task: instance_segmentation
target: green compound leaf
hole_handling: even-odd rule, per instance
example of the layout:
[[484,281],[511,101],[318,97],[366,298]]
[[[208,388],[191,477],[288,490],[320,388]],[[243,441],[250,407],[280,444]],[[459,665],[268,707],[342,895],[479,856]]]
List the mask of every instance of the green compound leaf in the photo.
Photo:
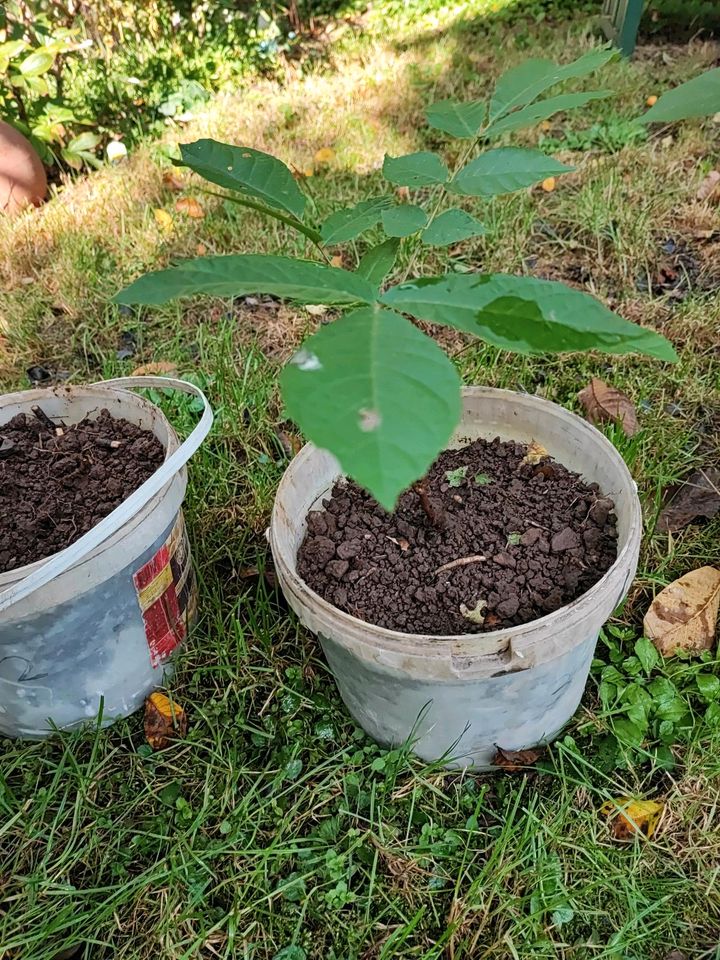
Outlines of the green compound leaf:
[[549,177],[572,171],[574,168],[563,164],[537,150],[504,147],[486,151],[462,169],[448,185],[448,190],[464,195],[488,197],[509,193],[532,185]]
[[720,68],[714,68],[696,77],[663,94],[655,104],[639,119],[639,123],[671,122],[688,118],[707,116],[720,112]]
[[435,103],[428,107],[425,114],[428,124],[432,127],[440,130],[454,137],[466,139],[471,139],[475,137],[483,124],[487,108],[484,101],[474,101],[463,103],[451,100],[443,100]]
[[422,235],[422,240],[426,245],[445,246],[476,236],[484,235],[487,231],[483,224],[471,215],[460,209],[453,208],[442,213],[425,229]]
[[424,151],[411,154],[395,158],[386,155],[383,164],[383,175],[390,182],[401,186],[418,187],[442,184],[449,179],[449,171],[443,160],[435,153]]
[[447,442],[460,418],[460,379],[444,351],[399,314],[380,308],[363,307],[347,314],[309,338],[281,374],[281,386],[288,413],[314,444],[332,451],[346,473],[371,492],[386,509],[392,510],[399,494],[422,475]]
[[593,72],[618,55],[617,51],[609,48],[601,48],[589,52],[573,62],[562,66],[545,59],[530,59],[511,69],[499,78],[491,101],[489,118],[491,122],[515,109],[523,107],[531,103],[546,90],[565,80],[583,77]]
[[391,237],[405,237],[423,228],[427,222],[427,214],[419,206],[408,204],[392,207],[382,212],[382,222],[385,232]]
[[203,294],[220,297],[264,293],[304,303],[320,303],[330,305],[348,305],[359,301],[372,302],[376,297],[376,290],[365,278],[345,270],[312,262],[270,255],[228,255],[208,257],[187,261],[169,269],[146,274],[115,295],[114,302],[129,304],[159,305],[180,297]]
[[225,144],[211,139],[201,139],[192,143],[180,145],[182,163],[207,180],[224,188],[243,192],[260,199],[274,208],[285,210],[300,220],[303,216],[306,200],[288,167],[275,157],[253,149]]
[[379,288],[395,264],[400,242],[399,238],[389,238],[382,243],[368,250],[361,258],[356,272],[367,279],[374,287]]
[[378,223],[381,218],[382,211],[392,204],[392,199],[388,197],[379,197],[361,201],[352,207],[339,210],[330,215],[321,226],[320,231],[324,244],[330,245],[347,241],[355,238]]
[[513,112],[489,125],[484,132],[485,138],[491,138],[529,126],[535,125],[559,112],[575,109],[592,101],[606,98],[613,95],[613,91],[603,90],[591,92],[563,94],[540,101]]
[[380,299],[388,305],[428,321],[442,323],[473,334],[501,348],[527,354],[595,349],[610,354],[637,352],[668,361],[676,360],[677,356],[671,344],[659,334],[625,320],[611,311],[592,296],[567,287],[561,283],[500,274],[485,276],[466,274],[419,280],[390,288]]

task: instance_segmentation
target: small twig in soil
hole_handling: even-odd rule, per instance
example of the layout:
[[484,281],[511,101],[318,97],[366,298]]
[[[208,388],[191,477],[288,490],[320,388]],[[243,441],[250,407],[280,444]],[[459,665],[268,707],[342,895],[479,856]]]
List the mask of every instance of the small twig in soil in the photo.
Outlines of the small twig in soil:
[[420,481],[415,484],[414,489],[418,495],[420,502],[425,513],[432,526],[438,529],[442,529],[446,526],[447,520],[445,512],[440,504],[432,504],[424,481]]
[[441,566],[434,571],[434,575],[438,575],[442,572],[458,567],[474,563],[486,561],[487,558],[483,555],[472,555],[453,560]]
[[33,405],[30,410],[39,422],[54,434],[55,434],[57,429],[61,429],[45,412],[39,405]]
[[104,449],[117,450],[123,445],[123,441],[119,440],[109,440],[105,438],[95,438],[94,443]]

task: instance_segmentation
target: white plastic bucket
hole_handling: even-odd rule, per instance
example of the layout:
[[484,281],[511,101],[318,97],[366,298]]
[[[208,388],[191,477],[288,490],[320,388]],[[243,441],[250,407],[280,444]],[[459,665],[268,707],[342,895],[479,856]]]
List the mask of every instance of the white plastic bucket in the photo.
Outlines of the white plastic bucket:
[[[126,500],[74,544],[48,558],[0,575],[0,735],[38,739],[48,736],[56,728],[69,730],[101,716],[104,725],[139,708],[150,690],[162,684],[170,668],[173,653],[186,636],[196,603],[191,559],[181,508],[187,481],[185,464],[205,439],[214,418],[204,394],[191,383],[166,377],[131,377],[85,386],[26,391],[0,397],[0,426],[37,403],[50,416],[73,424],[106,408],[114,415],[152,431],[164,446],[167,456],[161,467]],[[175,389],[201,398],[204,409],[200,421],[182,445],[160,409],[127,388]]]
[[340,474],[338,463],[329,453],[307,444],[290,464],[278,488],[271,520],[270,540],[279,582],[288,602],[306,628],[317,634],[346,706],[365,731],[380,743],[392,746],[411,741],[416,754],[429,761],[443,760],[448,767],[490,768],[497,748],[522,749],[554,738],[570,718],[580,702],[600,628],[627,593],[636,571],[641,535],[641,510],[635,485],[620,454],[606,438],[590,424],[557,405],[537,397],[483,387],[464,388],[462,419],[450,445],[458,447],[479,437],[541,443],[553,457],[591,482],[615,500],[619,541],[617,561],[597,583],[573,603],[523,626],[479,634],[444,637],[401,633],[371,625],[335,608],[308,587],[298,574],[296,556],[305,533],[307,511],[319,508]]

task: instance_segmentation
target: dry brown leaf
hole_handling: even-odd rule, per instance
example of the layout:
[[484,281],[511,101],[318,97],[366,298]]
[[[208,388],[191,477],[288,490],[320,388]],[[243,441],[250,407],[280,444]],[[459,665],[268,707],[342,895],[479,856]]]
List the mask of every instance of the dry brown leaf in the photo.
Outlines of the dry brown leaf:
[[720,185],[720,172],[715,170],[711,170],[704,179],[697,190],[696,195],[696,199],[703,201],[709,200],[713,196]]
[[542,748],[537,747],[521,750],[508,750],[497,747],[496,753],[492,760],[492,764],[509,772],[519,772],[531,766],[539,759],[543,752]]
[[644,632],[663,656],[671,656],[679,650],[698,653],[713,647],[720,597],[720,571],[710,566],[705,566],[684,575],[663,589],[654,599],[644,618]]
[[593,378],[588,386],[578,393],[578,399],[586,411],[587,419],[592,423],[596,424],[606,422],[619,422],[626,436],[631,437],[640,430],[634,405],[627,395],[597,378]]
[[145,703],[144,730],[147,741],[154,750],[160,750],[166,748],[172,739],[185,736],[187,729],[187,717],[181,706],[160,692],[154,692],[147,699]]
[[665,807],[663,803],[655,801],[638,800],[625,796],[610,800],[601,806],[599,811],[602,816],[610,819],[610,827],[614,838],[621,841],[629,841],[638,835],[642,835],[649,839],[654,833]]
[[720,468],[706,467],[695,471],[677,490],[660,514],[657,525],[658,530],[666,532],[676,532],[699,518],[711,518],[720,511]]
[[170,213],[160,207],[153,210],[153,215],[156,223],[164,233],[171,233],[174,227],[174,222]]
[[550,456],[548,451],[538,442],[534,440],[528,445],[526,454],[522,462],[535,465],[546,459]]
[[277,429],[276,436],[288,458],[292,458],[299,453],[302,446],[302,442],[298,437],[283,430]]
[[465,603],[461,603],[459,609],[462,616],[473,623],[480,625],[484,623],[485,618],[484,611],[487,606],[487,602],[481,599],[476,602],[474,607],[470,608]]
[[204,218],[205,212],[200,203],[195,199],[191,197],[180,197],[175,204],[175,209],[191,218],[198,219]]
[[168,189],[174,192],[180,192],[184,189],[185,185],[184,181],[180,175],[173,170],[166,170],[163,174],[162,179],[163,185]]
[[152,362],[138,366],[130,374],[130,376],[143,376],[147,375],[164,376],[173,376],[177,374],[177,365],[172,362],[161,362]]

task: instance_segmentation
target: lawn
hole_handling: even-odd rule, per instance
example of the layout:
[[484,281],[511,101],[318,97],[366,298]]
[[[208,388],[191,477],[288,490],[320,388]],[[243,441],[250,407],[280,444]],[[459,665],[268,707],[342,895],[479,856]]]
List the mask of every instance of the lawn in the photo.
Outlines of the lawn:
[[[720,125],[708,119],[641,133],[631,124],[648,98],[718,62],[720,45],[698,39],[687,45],[641,45],[633,62],[612,63],[585,84],[613,89],[615,96],[520,136],[578,167],[549,193],[539,189],[494,201],[483,212],[488,234],[445,252],[408,251],[395,273],[494,269],[564,280],[671,339],[681,357],[675,366],[640,357],[520,357],[437,331],[466,380],[536,393],[579,412],[577,393],[595,375],[626,392],[637,405],[642,429],[632,440],[607,427],[638,483],[646,517],[641,565],[629,596],[601,638],[583,703],[565,732],[531,771],[482,776],[423,765],[408,749],[382,750],[353,725],[340,701],[316,640],[297,624],[275,587],[265,537],[273,493],[297,441],[283,414],[276,381],[279,366],[320,317],[267,298],[189,301],[140,312],[110,305],[112,294],[143,271],[198,252],[301,251],[290,231],[202,193],[200,180],[173,172],[168,156],[175,143],[211,136],[273,152],[299,170],[322,215],[380,189],[382,156],[441,144],[423,122],[423,106],[445,97],[484,97],[494,76],[531,54],[567,61],[595,44],[593,5],[565,4],[563,12],[545,4],[474,0],[443,7],[430,0],[412,9],[389,0],[339,23],[279,79],[260,79],[212,101],[196,120],[132,151],[127,162],[78,179],[42,209],[0,228],[0,376],[6,391],[29,386],[25,370],[36,364],[71,383],[123,375],[144,364],[167,363],[205,388],[218,415],[213,433],[191,464],[187,511],[201,589],[199,622],[169,688],[190,717],[186,739],[156,754],[148,750],[139,714],[106,730],[56,737],[39,744],[0,742],[0,959],[51,960],[60,955],[95,960],[242,958],[256,960],[525,959],[634,960],[720,958],[720,717],[718,656],[653,663],[635,655],[644,613],[658,588],[697,566],[720,563],[718,519],[671,535],[654,531],[663,492],[690,469],[720,460],[720,215],[695,193],[720,153]],[[655,835],[619,844],[598,810],[606,800],[624,795],[661,801],[665,808]],[[157,397],[179,428],[188,429],[196,415],[186,401]],[[638,720],[638,691],[650,691],[650,702]]]

